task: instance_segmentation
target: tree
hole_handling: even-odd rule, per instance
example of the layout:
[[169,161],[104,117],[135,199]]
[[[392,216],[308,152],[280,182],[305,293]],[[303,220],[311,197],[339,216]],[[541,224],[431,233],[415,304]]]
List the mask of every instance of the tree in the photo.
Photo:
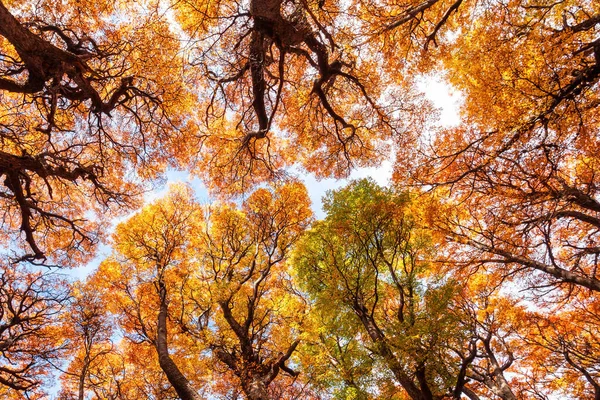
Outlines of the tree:
[[65,316],[65,329],[70,331],[70,352],[73,356],[68,369],[63,376],[63,385],[62,398],[70,398],[80,400],[85,400],[86,389],[92,391],[103,382],[97,379],[97,372],[104,360],[115,352],[114,345],[111,338],[114,332],[113,326],[114,322],[108,314],[105,303],[91,285],[76,284],[73,287],[72,294],[73,298]]
[[439,399],[452,396],[459,399],[465,386],[465,371],[473,360],[473,355],[461,359],[452,352],[452,348],[469,348],[469,335],[460,328],[459,319],[451,310],[456,284],[430,274],[432,270],[428,263],[435,248],[434,235],[423,223],[424,211],[409,193],[399,193],[379,187],[370,180],[354,181],[346,187],[328,194],[325,203],[326,218],[316,223],[298,247],[294,263],[298,266],[299,275],[315,304],[316,310],[331,315],[342,314],[352,316],[354,324],[361,324],[361,345],[371,351],[411,399]]
[[530,355],[525,349],[525,343],[522,338],[529,333],[527,326],[530,317],[518,300],[497,293],[497,285],[490,275],[478,274],[470,279],[470,283],[461,295],[458,305],[462,310],[463,318],[461,322],[468,331],[471,338],[471,344],[468,354],[463,354],[460,358],[469,357],[473,358],[468,368],[465,372],[465,377],[472,382],[465,390],[465,394],[472,400],[476,400],[480,398],[497,398],[505,400],[528,399],[527,394],[522,391],[522,382],[525,380],[521,372],[526,368],[521,363],[523,359],[527,359]]
[[377,366],[374,359],[358,338],[360,334],[360,328],[354,319],[352,315],[341,313],[336,314],[323,310],[311,308],[309,313],[310,317],[304,324],[306,331],[310,333],[299,347],[299,356],[302,367],[302,374],[308,375],[315,386],[323,393],[322,398],[329,394],[335,399],[353,399],[362,400],[376,398],[369,393],[373,388],[377,388],[381,395],[391,399],[381,390],[388,381],[386,373],[384,379],[378,379]]
[[[390,138],[402,135],[405,130],[417,131],[421,104],[414,106],[409,102],[415,99],[409,86],[399,87],[400,77],[384,73],[380,53],[364,41],[371,22],[361,15],[369,9],[369,4],[314,1],[253,0],[247,3],[235,2],[208,3],[202,6],[190,1],[177,2],[175,8],[179,23],[191,40],[190,55],[194,68],[191,72],[203,94],[201,105],[205,136],[204,146],[199,168],[209,185],[228,192],[247,189],[264,180],[277,178],[289,166],[297,164],[320,177],[344,177],[356,166],[377,165],[388,155]],[[394,45],[387,44],[385,49],[389,53]]]
[[115,244],[116,256],[103,263],[94,279],[106,293],[105,297],[111,308],[118,316],[121,327],[130,340],[146,347],[151,346],[159,365],[177,395],[184,400],[200,398],[199,394],[182,370],[179,362],[183,356],[180,350],[174,360],[171,348],[173,341],[173,328],[169,322],[169,306],[174,316],[181,310],[173,309],[183,302],[183,293],[188,282],[186,275],[191,274],[189,261],[184,255],[189,249],[191,232],[200,228],[199,221],[202,217],[201,209],[193,203],[188,187],[175,187],[168,197],[147,207],[123,224],[118,225],[115,236]]
[[416,168],[398,163],[397,180],[404,180],[404,172],[423,184],[450,187],[452,197],[464,207],[461,215],[447,220],[444,225],[449,234],[479,252],[473,258],[495,263],[508,275],[521,274],[529,285],[542,288],[559,287],[568,292],[579,286],[597,292],[600,288],[597,265],[597,236],[598,220],[597,143],[593,132],[597,131],[598,79],[600,75],[600,47],[597,37],[600,22],[598,5],[594,3],[509,1],[492,3],[480,10],[480,19],[486,23],[474,24],[457,37],[444,61],[449,79],[465,96],[462,111],[463,122],[457,127],[440,131],[430,143],[422,143],[422,157]]
[[[185,115],[187,96],[177,70],[182,65],[177,61],[178,41],[162,33],[170,28],[155,10],[139,10],[118,2],[84,3],[77,1],[58,4],[54,2],[32,4],[0,3],[0,140],[0,174],[3,178],[0,198],[3,215],[2,241],[12,244],[13,258],[18,261],[75,265],[93,256],[93,245],[100,239],[106,218],[134,206],[141,190],[140,179],[156,178],[167,162],[185,161],[188,147],[181,146],[180,138],[185,136],[188,145],[192,139]],[[130,19],[125,25],[121,18]]]
[[[13,258],[32,262],[65,264],[85,261],[103,230],[101,216],[109,209],[134,207],[140,181],[158,176],[167,164],[186,168],[191,155],[196,157],[191,168],[221,195],[244,192],[262,182],[288,174],[290,166],[298,165],[318,176],[346,177],[354,166],[378,165],[389,153],[391,140],[418,133],[427,108],[412,92],[412,74],[399,75],[404,57],[391,57],[397,42],[409,53],[413,43],[396,40],[405,30],[421,44],[423,31],[431,30],[424,43],[437,42],[462,1],[407,2],[386,12],[390,5],[360,4],[347,6],[333,2],[254,0],[248,4],[229,2],[199,6],[192,2],[147,2],[138,7],[119,2],[46,4],[15,6],[2,4],[0,89],[5,97],[0,124],[3,143],[1,166],[4,175],[3,208],[9,210],[4,220],[6,237],[22,248]],[[90,210],[98,213],[98,221],[89,217]]]
[[[541,398],[564,395],[576,398],[599,398],[598,323],[600,196],[597,175],[599,160],[600,2],[567,0],[404,0],[400,1],[266,0],[204,2],[157,0],[140,2],[75,0],[26,2],[0,1],[0,207],[2,211],[0,293],[0,398],[44,397],[42,385],[53,366],[65,369],[61,398],[196,399],[202,396],[260,399],[305,397],[418,399]],[[119,225],[113,236],[114,251],[86,284],[71,290],[57,275],[27,271],[25,263],[74,266],[92,258],[95,243],[105,238],[110,218],[138,207],[141,193],[159,180],[166,167],[184,168],[200,176],[219,199],[238,194],[237,202],[199,206],[187,188],[179,187]],[[359,181],[328,196],[325,217],[297,242],[312,220],[305,188],[288,178],[299,170],[321,177],[346,177],[355,166],[376,166],[395,151],[395,189],[383,189],[369,181]],[[435,115],[423,97],[415,94],[421,74],[441,74],[464,96],[459,126],[434,129]],[[111,317],[120,322],[118,334],[110,329]],[[431,193],[404,189],[418,185]]]
[[[152,400],[174,400],[179,399],[157,362],[151,362],[155,356],[155,351],[152,347],[133,343],[126,339],[119,342],[114,343],[110,352],[103,352],[97,356],[88,368],[85,383],[85,399],[134,400],[142,398]],[[66,382],[78,376],[76,370],[79,366],[75,361],[63,378],[63,389],[59,394],[56,400],[74,400],[79,396],[73,389],[71,382]]]
[[62,359],[65,348],[65,339],[61,332],[58,317],[67,303],[69,293],[65,284],[57,275],[29,272],[21,268],[1,266],[0,274],[0,392],[4,398],[37,398],[43,394],[41,386],[52,372],[52,366]]
[[311,220],[310,201],[303,185],[295,181],[272,189],[257,189],[244,203],[240,211],[227,207],[213,210],[198,251],[201,262],[198,279],[200,292],[209,293],[209,304],[218,309],[213,312],[214,323],[219,331],[218,335],[208,341],[214,356],[231,370],[239,380],[242,389],[248,399],[254,400],[271,398],[269,386],[282,372],[294,378],[299,374],[287,364],[300,342],[301,324],[305,310],[305,304],[295,289],[289,273],[288,256],[292,247]]
[[533,328],[531,333],[525,339],[526,344],[532,348],[533,355],[530,362],[531,373],[534,377],[532,386],[542,393],[550,388],[571,398],[582,399],[600,399],[600,367],[598,354],[600,347],[597,334],[600,322],[598,310],[598,300],[594,298],[581,297],[572,300],[567,306],[556,305],[547,312],[536,315],[531,319]]
[[[199,398],[198,381],[204,381],[212,372],[207,365],[217,360],[238,379],[239,385],[249,399],[268,399],[268,387],[283,371],[294,377],[298,374],[286,365],[298,345],[299,327],[297,320],[303,316],[302,302],[291,288],[291,281],[286,272],[287,252],[311,219],[306,190],[297,182],[270,189],[258,189],[244,203],[240,211],[229,205],[214,206],[206,216],[184,188],[179,188],[118,227],[115,236],[116,255],[103,263],[96,278],[120,320],[122,328],[131,340],[154,347],[161,368],[179,397],[185,400]],[[227,371],[220,379],[226,379]]]

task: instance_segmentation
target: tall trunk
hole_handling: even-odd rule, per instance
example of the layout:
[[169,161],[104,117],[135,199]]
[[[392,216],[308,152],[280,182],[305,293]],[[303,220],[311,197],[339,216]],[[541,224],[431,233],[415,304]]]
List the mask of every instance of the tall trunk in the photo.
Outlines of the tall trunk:
[[517,400],[517,398],[512,391],[508,383],[502,374],[494,374],[493,381],[490,377],[484,382],[495,394],[503,400]]
[[89,365],[89,356],[87,353],[84,360],[84,364],[80,375],[78,385],[78,400],[84,400],[85,394],[85,380],[87,373],[87,372]]
[[182,400],[200,400],[201,398],[193,388],[189,382],[169,355],[167,339],[167,311],[166,288],[163,282],[159,282],[160,310],[159,309],[156,346],[159,360],[159,364],[161,368],[166,375],[168,380]]
[[472,339],[469,344],[469,354],[463,358],[461,355],[462,361],[461,366],[459,371],[457,377],[456,385],[453,391],[453,398],[456,400],[460,400],[463,393],[469,398],[473,399],[473,397],[468,393],[469,389],[465,387],[467,380],[467,372],[469,367],[472,363],[477,355],[477,341],[474,339]]
[[395,377],[398,382],[408,394],[411,399],[416,400],[434,400],[431,396],[419,389],[405,371],[403,367],[391,350],[387,342],[383,333],[376,324],[369,314],[365,307],[356,302],[354,309],[371,339],[374,343],[377,354],[383,358],[385,363]]
[[269,400],[268,391],[268,385],[264,378],[258,377],[251,377],[246,381],[242,381],[242,388],[248,400]]
[[504,371],[513,363],[513,359],[511,354],[510,359],[501,366],[498,361],[491,346],[491,332],[483,341],[486,354],[489,361],[494,368],[487,380],[487,383],[491,390],[498,396],[504,400],[517,400],[508,383],[504,376]]

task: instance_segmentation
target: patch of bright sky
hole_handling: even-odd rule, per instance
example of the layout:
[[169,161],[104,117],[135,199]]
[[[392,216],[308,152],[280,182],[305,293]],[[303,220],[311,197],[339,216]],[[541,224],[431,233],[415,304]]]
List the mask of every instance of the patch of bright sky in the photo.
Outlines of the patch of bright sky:
[[[344,180],[328,179],[317,180],[313,175],[307,175],[303,177],[304,181],[309,193],[312,203],[312,207],[316,217],[320,219],[324,217],[324,213],[322,207],[322,199],[329,190],[334,190],[344,186],[351,180],[370,177],[376,181],[379,185],[384,186],[389,185],[393,170],[393,154],[390,154],[386,160],[378,167],[363,168],[359,168],[353,171],[349,178]],[[444,127],[456,126],[460,123],[459,110],[462,100],[462,95],[440,76],[428,76],[417,80],[417,88],[435,107],[439,109],[440,117],[437,125]]]
[[459,110],[462,104],[463,100],[461,93],[454,88],[441,76],[425,76],[417,80],[417,89],[424,94],[427,99],[432,102],[435,107],[439,109],[440,113],[440,118],[438,124],[443,127],[450,127],[458,125],[460,122]]

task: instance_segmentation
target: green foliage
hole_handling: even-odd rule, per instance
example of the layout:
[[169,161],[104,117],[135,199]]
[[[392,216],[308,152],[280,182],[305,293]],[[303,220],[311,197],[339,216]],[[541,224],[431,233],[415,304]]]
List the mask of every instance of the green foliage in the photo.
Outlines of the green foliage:
[[352,360],[349,364],[363,369],[385,368],[384,347],[392,348],[395,358],[409,370],[425,370],[428,384],[441,393],[453,385],[458,367],[456,357],[448,350],[451,345],[461,346],[468,341],[458,321],[462,317],[453,311],[453,301],[459,289],[457,284],[435,274],[431,260],[435,254],[434,233],[426,227],[424,219],[426,208],[418,195],[380,187],[371,180],[354,181],[346,187],[328,194],[325,202],[326,218],[318,222],[305,235],[296,251],[294,262],[302,284],[314,303],[313,315],[328,335],[320,334],[321,344],[328,353],[337,355],[331,363],[346,386],[342,393],[358,393],[372,385],[386,386],[376,380],[389,380],[389,372],[380,373],[369,381],[343,378],[349,370],[348,363],[339,362],[341,350]]

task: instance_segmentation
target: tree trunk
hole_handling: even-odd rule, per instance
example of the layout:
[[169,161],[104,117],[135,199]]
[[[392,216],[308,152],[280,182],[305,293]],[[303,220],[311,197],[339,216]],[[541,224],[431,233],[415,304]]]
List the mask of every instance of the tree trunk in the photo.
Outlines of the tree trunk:
[[169,355],[167,339],[167,311],[166,290],[164,282],[159,282],[160,309],[159,311],[157,332],[156,347],[158,355],[160,367],[166,375],[168,380],[182,400],[200,400],[201,398],[197,393]]
[[487,382],[487,386],[499,397],[503,400],[517,400],[516,396],[513,393],[504,377],[502,376],[494,376],[494,380],[488,378]]
[[246,381],[242,381],[242,388],[248,400],[269,400],[268,391],[268,385],[265,380],[260,377],[252,377]]
[[89,364],[89,355],[86,354],[84,361],[84,365],[82,369],[82,371],[79,378],[78,387],[78,400],[85,400],[85,381]]
[[355,312],[359,318],[374,344],[375,352],[382,357],[385,363],[395,377],[398,382],[404,389],[411,399],[416,400],[434,400],[430,394],[420,390],[417,386],[407,374],[401,364],[391,350],[383,334],[369,314],[365,307],[360,304],[356,303],[354,307]]

